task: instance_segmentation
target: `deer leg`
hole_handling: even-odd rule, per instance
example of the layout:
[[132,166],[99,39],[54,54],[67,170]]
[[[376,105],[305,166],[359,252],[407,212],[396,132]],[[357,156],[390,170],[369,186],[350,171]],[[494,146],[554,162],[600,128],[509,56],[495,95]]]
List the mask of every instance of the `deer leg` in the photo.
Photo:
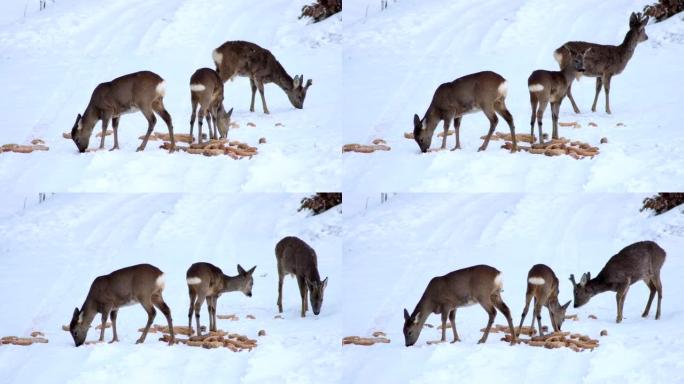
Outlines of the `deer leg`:
[[[502,300],[499,293],[492,296],[492,301],[495,308],[499,310],[505,317],[509,326],[510,331],[512,340],[511,341],[511,345],[517,344],[517,339],[515,331],[512,320],[511,313],[509,308]],[[493,318],[490,319],[493,321]]]
[[543,140],[542,123],[544,113],[546,108],[548,104],[548,100],[544,100],[539,102],[539,107],[537,110],[537,120],[539,135],[540,144],[544,144]]
[[539,306],[536,301],[535,304],[535,308],[534,312],[538,327],[540,336],[543,336],[544,333],[543,330],[541,323],[541,307],[540,303]]
[[483,111],[490,122],[490,128],[486,137],[482,145],[477,151],[484,151],[487,147],[491,137],[495,130],[498,120],[497,116],[492,108],[483,109]]
[[215,295],[211,299],[211,304],[212,312],[211,316],[212,324],[210,328],[210,332],[211,331],[217,332],[216,317],[217,300],[218,296]]
[[655,296],[656,290],[655,284],[653,282],[651,277],[646,283],[650,290],[649,297],[647,304],[644,311],[642,315],[645,319],[648,315],[653,300]]
[[530,93],[530,102],[532,111],[531,115],[531,119],[530,123],[531,127],[531,132],[532,144],[534,144],[534,129],[538,104],[538,100],[536,96],[532,93]]
[[202,144],[202,127],[204,118],[206,113],[203,107],[200,107],[198,115],[199,119],[198,120],[198,143]]
[[204,302],[206,298],[206,296],[200,294],[197,299],[195,303],[195,313],[197,336],[201,336],[200,319],[200,313],[201,307]]
[[616,322],[619,323],[623,320],[623,310],[624,302],[625,298],[630,286],[631,280],[628,278],[626,283],[621,284],[618,288],[616,296],[617,304],[617,317]]
[[258,81],[257,82],[257,87],[259,91],[262,102],[262,104],[263,110],[265,114],[270,114],[270,113],[266,104],[264,93],[264,86],[262,81],[260,80]]
[[148,129],[143,141],[137,149],[137,151],[143,151],[145,148],[147,144],[149,138],[153,130],[156,123],[156,118],[153,112],[149,110],[143,110],[143,113],[145,117],[148,121]]
[[559,138],[558,131],[558,122],[559,114],[560,102],[553,102],[555,103],[551,103],[552,121],[553,128],[552,131],[552,139],[557,139]]
[[206,122],[207,122],[208,132],[209,139],[211,140],[215,139],[214,133],[212,128],[211,113],[212,112],[208,112],[205,116]]
[[190,135],[193,139],[194,141],[193,133],[194,123],[196,119],[196,110],[198,102],[193,98],[191,101],[192,107],[191,105],[192,113],[191,111],[190,128]]
[[306,309],[306,303],[307,289],[306,284],[303,277],[297,276],[297,280],[300,292],[301,300],[302,300],[301,307],[301,317],[305,317]]
[[192,334],[192,317],[194,310],[194,306],[195,300],[197,296],[189,286],[189,293],[190,303],[188,315],[188,328],[190,331],[191,336]]
[[660,279],[659,272],[658,270],[658,272],[655,276],[654,280],[654,284],[657,291],[658,295],[657,309],[655,319],[658,320],[660,319],[661,311],[662,289],[662,283]]
[[497,113],[502,117],[503,117],[509,127],[512,139],[512,144],[511,153],[517,152],[517,139],[515,135],[515,129],[513,117],[507,108],[504,101],[502,100],[494,103],[494,107]]
[[113,333],[113,337],[110,343],[119,342],[118,338],[116,325],[116,321],[118,313],[118,309],[115,309],[110,312],[110,316],[112,324]]
[[283,274],[279,271],[278,288],[278,295],[277,304],[279,313],[283,313],[282,304],[282,291],[284,278]]
[[155,112],[163,119],[167,127],[171,141],[171,146],[168,153],[172,153],[175,149],[175,140],[174,135],[171,115],[169,113],[165,108],[161,99],[152,103],[152,107]]
[[610,107],[609,101],[610,85],[611,80],[612,76],[610,75],[606,75],[603,80],[604,89],[606,101],[606,113],[611,114],[612,114]]
[[105,115],[102,119],[102,131],[99,149],[104,149],[105,138],[108,124],[109,122],[110,117]]
[[118,116],[112,118],[113,133],[114,139],[114,144],[112,148],[109,150],[112,151],[118,149],[119,149],[118,138],[118,126],[120,117]]
[[568,97],[571,102],[573,109],[575,113],[580,113],[580,111],[572,95],[571,91],[572,85],[572,80],[568,87],[567,94]]
[[441,313],[441,323],[442,321],[441,337],[440,341],[445,343],[446,339],[446,322],[450,311],[448,309],[443,307]]
[[446,144],[447,140],[448,132],[451,120],[450,118],[446,118],[445,117],[443,126],[444,134],[442,140],[442,144],[440,148],[442,149],[442,150],[446,148]]
[[592,107],[592,112],[595,112],[596,110],[596,106],[598,98],[602,85],[602,77],[600,76],[596,78],[596,91],[594,101]]
[[163,313],[166,318],[170,332],[170,338],[169,345],[173,345],[175,341],[175,337],[170,309],[166,303],[165,303],[161,294],[156,294],[152,296],[152,303]]
[[[140,338],[136,341],[136,345],[144,342],[148,332],[151,326],[156,315],[156,311],[153,306],[151,302],[147,301],[141,301],[141,304],[147,313],[148,315],[148,320]],[[172,332],[172,328],[170,331]]]
[[532,296],[531,292],[528,291],[526,294],[526,301],[521,317],[521,319],[517,334],[518,335],[520,334],[524,321],[525,318],[528,312],[530,303],[533,296]]
[[107,320],[110,312],[110,308],[105,308],[102,314],[101,332],[100,333],[99,342],[103,342],[104,341],[104,337]]
[[257,87],[255,82],[253,78],[250,77],[250,84],[252,93],[251,96],[250,112],[254,112],[254,108],[255,98]]
[[452,150],[453,151],[461,148],[460,143],[460,132],[461,116],[454,118],[454,127],[456,140],[456,144]]
[[495,318],[496,314],[496,310],[492,304],[490,301],[490,303],[486,303],[482,302],[481,305],[488,314],[489,317],[488,322],[483,335],[479,341],[478,340],[478,344],[485,343],[489,334],[490,330]]
[[453,343],[460,341],[456,328],[455,320],[456,308],[455,308],[449,312],[449,320],[450,320],[454,338],[452,342]]

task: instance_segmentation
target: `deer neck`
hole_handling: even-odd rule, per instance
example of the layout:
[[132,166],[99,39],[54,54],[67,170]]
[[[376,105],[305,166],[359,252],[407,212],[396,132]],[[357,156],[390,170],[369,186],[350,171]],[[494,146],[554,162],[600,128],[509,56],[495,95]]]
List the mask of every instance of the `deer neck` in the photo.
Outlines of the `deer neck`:
[[561,72],[566,82],[566,87],[569,87],[574,79],[576,78],[577,72],[573,65],[571,60],[563,69]]
[[241,277],[239,275],[234,277],[223,274],[221,284],[220,291],[221,293],[237,291],[240,290],[241,281]]
[[604,282],[600,275],[595,278],[588,281],[586,285],[585,284],[585,289],[589,290],[592,296],[608,291],[614,291],[613,284],[608,284]]
[[624,40],[619,46],[619,48],[622,54],[621,56],[624,62],[628,61],[633,55],[635,50],[638,43],[638,33],[634,30],[630,29],[626,34]]
[[272,73],[272,82],[277,85],[287,93],[291,92],[293,88],[293,79],[285,70],[279,62],[275,60]]
[[88,105],[82,116],[81,123],[81,129],[85,129],[89,136],[93,130],[95,125],[99,119],[99,115],[95,109],[95,108],[90,105]]
[[82,322],[88,325],[92,323],[97,313],[98,306],[96,302],[90,297],[88,297],[81,308]]

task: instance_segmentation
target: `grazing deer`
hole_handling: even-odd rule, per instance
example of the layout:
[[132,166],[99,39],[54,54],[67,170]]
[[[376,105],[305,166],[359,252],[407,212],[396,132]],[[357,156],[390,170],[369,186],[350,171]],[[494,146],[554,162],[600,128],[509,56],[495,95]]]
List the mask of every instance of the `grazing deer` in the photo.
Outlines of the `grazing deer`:
[[611,291],[616,292],[617,310],[617,324],[623,320],[623,309],[625,298],[630,286],[640,280],[644,281],[650,289],[650,295],[642,317],[647,317],[656,291],[658,295],[657,309],[655,319],[659,320],[661,313],[662,285],[660,277],[660,270],[665,261],[666,253],[659,245],[652,241],[643,241],[629,245],[613,256],[609,260],[596,277],[592,279],[589,272],[584,273],[579,283],[575,282],[574,274],[570,276],[574,291],[574,308],[580,307],[585,304],[594,296],[602,292]]
[[307,297],[310,293],[310,301],[314,315],[319,315],[322,305],[324,296],[324,292],[327,285],[328,277],[321,281],[317,266],[317,259],[316,252],[307,244],[302,240],[296,237],[289,236],[282,239],[276,245],[275,250],[279,280],[278,281],[278,297],[277,304],[279,312],[283,313],[282,300],[282,288],[285,275],[290,274],[294,275],[297,280],[301,297],[301,317],[305,317],[308,308]]
[[518,151],[513,118],[505,104],[505,100],[507,93],[507,81],[497,73],[489,71],[485,71],[464,76],[448,83],[441,84],[434,93],[431,103],[422,119],[414,114],[414,138],[423,154],[430,148],[433,134],[440,121],[444,121],[444,135],[442,141],[441,149],[445,149],[450,122],[453,118],[456,139],[456,143],[452,151],[460,148],[460,136],[459,132],[461,120],[463,115],[481,110],[490,121],[490,129],[479,151],[486,150],[490,139],[498,123],[497,113],[503,117],[509,125],[513,143],[511,152]]
[[534,70],[528,79],[528,87],[530,95],[530,101],[532,109],[531,120],[531,137],[534,137],[534,131],[535,117],[537,121],[539,132],[539,140],[543,145],[542,130],[542,121],[545,110],[550,101],[551,106],[553,131],[552,132],[552,139],[558,139],[558,119],[560,106],[573,80],[577,74],[585,71],[584,64],[584,57],[593,48],[588,48],[582,52],[575,52],[568,48],[571,53],[571,60],[567,61],[561,71]]
[[156,123],[155,113],[159,115],[167,125],[171,142],[170,153],[175,149],[175,142],[171,117],[165,108],[163,102],[166,83],[159,75],[149,71],[142,71],[122,76],[111,81],[99,84],[93,91],[90,101],[83,114],[78,114],[74,125],[71,131],[71,136],[78,149],[82,153],[86,151],[94,126],[98,121],[102,119],[102,135],[99,148],[104,149],[105,136],[109,120],[112,120],[114,140],[114,145],[111,150],[118,149],[118,124],[121,115],[140,111],[148,121],[148,129],[144,139],[137,151],[144,150]]
[[209,263],[200,262],[191,265],[186,274],[186,281],[188,286],[190,301],[190,306],[188,315],[189,323],[189,329],[192,330],[192,315],[194,310],[197,328],[197,335],[201,336],[200,319],[200,309],[206,298],[210,324],[209,331],[217,331],[216,322],[216,315],[217,299],[223,293],[236,291],[240,291],[248,297],[252,297],[253,275],[256,266],[247,271],[237,264],[238,276],[229,276],[224,274],[221,269]]
[[274,83],[280,87],[286,94],[293,106],[298,109],[302,109],[308,88],[313,84],[311,78],[303,85],[304,80],[303,75],[298,75],[292,78],[285,70],[270,51],[250,42],[242,41],[228,41],[213,51],[213,59],[216,66],[216,70],[224,83],[228,80],[238,76],[249,77],[252,91],[250,111],[254,112],[255,93],[258,88],[260,94],[264,113],[269,114],[264,95],[264,84]]
[[534,309],[531,327],[534,331],[534,320],[537,319],[540,335],[544,335],[541,324],[541,307],[546,306],[548,310],[553,330],[560,331],[565,318],[565,312],[571,302],[571,300],[561,306],[558,301],[559,287],[559,281],[552,269],[543,264],[537,264],[532,267],[528,273],[527,281],[526,302],[521,318],[519,329],[521,329],[525,318],[528,312],[529,306],[532,299],[534,296]]
[[[230,119],[233,109],[226,112],[223,105],[224,95],[224,86],[217,72],[209,68],[201,68],[194,72],[190,80],[192,111],[190,123],[190,135],[192,138],[193,132],[193,128],[196,117],[197,106],[199,103],[198,142],[202,143],[202,121],[206,116],[206,120],[209,130],[209,135],[210,139],[226,138],[230,123]],[[213,119],[213,131],[212,128],[212,121]]]
[[479,303],[489,315],[488,323],[483,335],[478,343],[485,343],[497,313],[497,309],[504,314],[508,322],[512,337],[511,345],[515,344],[517,340],[508,306],[501,299],[502,283],[502,273],[491,266],[483,265],[477,265],[451,272],[445,275],[432,278],[411,315],[404,309],[404,324],[403,331],[407,348],[415,344],[429,315],[433,313],[440,313],[442,322],[442,333],[441,342],[446,341],[446,321],[448,316],[451,323],[454,339],[452,343],[459,341],[455,323],[455,316],[457,308]]
[[136,343],[143,343],[156,315],[155,307],[162,311],[167,320],[171,338],[169,345],[174,344],[174,334],[170,309],[161,297],[165,286],[164,273],[157,268],[149,264],[139,264],[114,271],[108,275],[100,276],[95,279],[91,285],[88,295],[80,310],[75,308],[69,328],[71,334],[77,347],[84,343],[90,326],[96,314],[100,312],[102,324],[99,341],[104,341],[105,326],[108,317],[111,317],[113,336],[111,343],[118,341],[116,322],[119,307],[140,303],[149,316],[145,329]]
[[[616,46],[612,45],[603,45],[581,41],[568,42],[554,51],[554,57],[561,68],[565,67],[571,56],[569,50],[582,51],[592,48],[591,54],[585,58],[585,71],[577,76],[578,81],[581,76],[596,77],[596,92],[591,111],[595,112],[599,93],[603,85],[605,91],[606,105],[606,113],[611,114],[609,101],[610,83],[613,76],[621,73],[633,55],[638,43],[648,40],[645,27],[650,17],[643,17],[641,13],[632,13],[629,22],[630,28],[621,44]],[[571,93],[572,83],[567,92],[575,113],[581,113]]]

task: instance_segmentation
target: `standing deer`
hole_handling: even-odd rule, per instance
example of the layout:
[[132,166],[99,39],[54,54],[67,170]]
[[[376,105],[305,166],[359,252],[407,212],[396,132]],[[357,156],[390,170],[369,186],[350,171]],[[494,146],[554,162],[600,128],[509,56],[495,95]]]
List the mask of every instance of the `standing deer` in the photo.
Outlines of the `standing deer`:
[[[613,76],[621,73],[633,55],[638,43],[648,40],[645,27],[650,17],[643,17],[641,13],[632,13],[629,22],[629,29],[622,43],[618,46],[610,45],[603,45],[581,41],[568,42],[554,51],[554,57],[561,68],[565,67],[571,56],[569,50],[582,51],[592,48],[591,55],[587,56],[585,62],[585,71],[577,76],[578,81],[581,76],[596,77],[596,92],[592,108],[595,113],[598,96],[603,85],[605,91],[606,105],[606,113],[611,114],[609,101],[610,83]],[[572,83],[567,92],[575,113],[581,113],[571,93]]]
[[110,119],[112,120],[114,140],[114,145],[111,150],[119,149],[118,140],[118,124],[121,115],[140,111],[148,121],[148,129],[144,139],[137,151],[144,150],[156,123],[155,113],[159,115],[167,125],[171,142],[170,153],[175,149],[175,142],[171,117],[164,107],[163,101],[166,83],[159,75],[149,71],[142,71],[122,76],[111,81],[99,84],[93,91],[90,101],[83,114],[78,114],[74,125],[71,131],[71,136],[78,149],[82,153],[86,151],[94,126],[98,121],[102,119],[102,135],[99,148],[103,150],[107,127]]
[[655,319],[659,320],[661,313],[662,285],[660,277],[660,270],[665,261],[666,253],[659,245],[652,241],[643,241],[629,245],[613,256],[609,260],[596,277],[592,279],[589,272],[583,274],[580,282],[576,284],[574,275],[570,276],[574,291],[574,308],[580,307],[585,304],[594,296],[602,292],[611,291],[616,292],[617,310],[617,324],[623,320],[623,309],[625,298],[630,286],[640,280],[644,281],[650,290],[649,298],[642,316],[647,318],[656,290],[658,294],[657,309]]
[[88,330],[96,314],[102,314],[102,324],[99,341],[104,341],[105,326],[107,318],[111,316],[113,335],[111,343],[118,342],[116,322],[119,307],[140,303],[149,316],[145,329],[136,343],[143,343],[156,315],[155,307],[162,311],[167,320],[171,338],[168,345],[174,345],[174,333],[170,309],[161,297],[165,286],[164,273],[157,268],[149,264],[139,264],[114,271],[108,275],[100,276],[93,281],[85,301],[80,310],[75,308],[69,328],[71,334],[77,347],[83,344],[86,338]]
[[237,264],[238,276],[229,276],[224,274],[221,269],[209,263],[200,262],[191,265],[186,274],[186,281],[188,286],[190,301],[190,306],[188,315],[189,323],[189,329],[192,330],[192,315],[194,310],[197,328],[197,335],[201,336],[200,319],[200,312],[202,304],[207,300],[207,304],[210,324],[209,331],[217,331],[216,322],[216,315],[217,299],[223,293],[236,291],[240,291],[248,297],[252,297],[253,275],[256,266],[247,271]]
[[[230,124],[230,120],[233,110],[226,112],[223,105],[224,95],[224,86],[217,72],[209,68],[201,68],[194,72],[190,80],[191,97],[192,111],[190,123],[190,136],[193,137],[193,128],[196,117],[197,106],[199,103],[198,142],[202,143],[202,121],[206,116],[206,120],[209,130],[209,135],[210,139],[226,138]],[[213,131],[212,128],[212,119],[213,121]]]
[[582,52],[575,52],[568,48],[571,53],[571,60],[567,61],[561,71],[534,70],[528,79],[528,87],[530,95],[530,101],[532,109],[531,118],[531,137],[534,138],[534,126],[536,117],[538,125],[540,143],[543,144],[542,129],[542,121],[545,110],[550,101],[552,116],[552,139],[558,139],[558,121],[560,106],[568,91],[573,79],[580,73],[585,72],[584,59],[586,55],[593,48],[588,48]]
[[513,143],[511,152],[517,152],[517,143],[513,118],[505,104],[505,100],[507,93],[507,81],[497,73],[489,71],[485,71],[464,76],[448,83],[441,84],[434,93],[431,103],[422,119],[414,114],[414,138],[423,154],[430,148],[433,134],[440,121],[444,121],[444,135],[442,141],[441,149],[445,149],[450,122],[453,118],[456,139],[456,143],[452,151],[460,148],[460,136],[459,132],[461,120],[463,115],[481,110],[490,121],[490,129],[479,151],[486,150],[490,139],[498,123],[497,113],[503,117],[509,125]]
[[531,327],[534,331],[534,320],[537,319],[540,335],[544,335],[541,324],[541,307],[546,306],[548,310],[553,330],[560,331],[565,318],[565,312],[571,302],[571,300],[561,306],[558,301],[559,287],[559,281],[552,269],[543,264],[537,264],[532,267],[528,273],[527,281],[526,302],[521,318],[519,329],[521,329],[525,318],[528,312],[529,306],[532,299],[534,296],[534,309]]
[[238,76],[249,77],[252,91],[250,111],[254,112],[255,93],[258,88],[260,94],[264,113],[269,114],[264,95],[264,83],[276,83],[286,94],[293,106],[298,109],[302,109],[308,88],[313,84],[311,78],[303,86],[303,75],[298,75],[292,78],[285,70],[270,51],[250,42],[242,41],[228,41],[214,50],[212,55],[218,73],[224,83],[228,80]]
[[307,297],[310,293],[310,301],[314,315],[319,315],[322,305],[324,296],[324,292],[327,285],[328,277],[321,281],[317,266],[317,259],[316,252],[307,244],[302,240],[296,237],[290,236],[282,239],[276,244],[275,250],[279,280],[278,281],[278,297],[277,304],[279,312],[283,313],[282,300],[282,288],[285,275],[290,274],[295,276],[298,283],[301,299],[301,317],[305,317],[308,308]]
[[403,330],[406,347],[414,345],[418,338],[425,322],[431,313],[441,313],[442,331],[441,342],[446,341],[446,321],[448,316],[451,323],[454,339],[452,343],[459,341],[455,323],[455,316],[457,308],[479,303],[489,315],[489,320],[483,335],[478,343],[485,343],[497,313],[497,309],[504,314],[509,325],[512,337],[511,345],[515,344],[517,340],[509,308],[503,301],[501,297],[502,285],[502,273],[491,266],[483,265],[478,265],[451,272],[445,275],[432,278],[411,315],[404,308],[404,325]]

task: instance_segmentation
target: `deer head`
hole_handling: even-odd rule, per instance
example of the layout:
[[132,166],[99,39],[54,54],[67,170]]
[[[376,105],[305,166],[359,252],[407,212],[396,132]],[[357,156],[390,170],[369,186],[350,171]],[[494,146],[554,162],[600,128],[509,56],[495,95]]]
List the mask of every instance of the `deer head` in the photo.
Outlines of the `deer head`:
[[230,119],[233,111],[232,107],[227,113],[221,103],[217,111],[218,116],[217,117],[217,124],[220,137],[222,139],[226,138],[227,136],[230,124]]
[[85,341],[89,327],[90,327],[90,321],[86,321],[84,318],[84,313],[75,308],[72,317],[69,328],[70,333],[77,347],[83,344]]
[[434,131],[430,132],[426,126],[425,121],[421,121],[418,115],[414,115],[414,128],[413,132],[415,140],[419,146],[421,152],[425,153],[429,148],[431,144],[432,136]]
[[588,48],[582,52],[575,51],[566,45],[565,44],[565,49],[569,51],[571,56],[571,60],[569,65],[573,66],[574,70],[581,73],[586,71],[585,70],[584,62],[586,55],[591,52],[591,48]]
[[328,277],[327,277],[322,281],[317,282],[306,279],[306,284],[309,291],[310,301],[314,314],[317,315],[319,314],[322,306],[324,295],[324,291],[327,286]]
[[565,319],[565,314],[567,309],[571,303],[571,300],[561,306],[559,305],[557,301],[554,301],[555,306],[550,307],[551,311],[550,311],[552,326],[553,324],[554,331],[560,331],[563,323]]
[[81,153],[85,152],[88,147],[90,138],[92,131],[93,127],[87,127],[83,125],[83,118],[81,114],[78,114],[75,122],[72,128],[71,133],[71,137],[78,149]]
[[590,273],[588,272],[582,275],[582,277],[579,283],[576,283],[575,280],[574,275],[570,275],[570,280],[573,285],[574,302],[573,307],[577,308],[585,304],[590,300],[593,295],[592,290],[585,285],[591,280]]
[[645,17],[640,13],[635,13],[633,12],[630,17],[629,23],[630,31],[637,33],[637,42],[641,42],[646,41],[648,37],[645,31],[645,27],[648,22],[649,16]]
[[306,85],[302,86],[303,79],[303,75],[296,75],[293,80],[292,89],[286,92],[287,96],[294,107],[298,109],[302,109],[308,88],[312,85],[312,79],[307,80]]
[[406,309],[404,309],[404,318],[405,320],[403,328],[403,332],[405,339],[405,345],[408,347],[414,345],[418,339],[422,329],[422,325],[420,321],[420,311],[410,315]]
[[249,270],[245,270],[238,264],[237,268],[239,275],[241,279],[240,290],[242,292],[248,297],[252,297],[253,277],[253,273],[256,267],[255,266]]

